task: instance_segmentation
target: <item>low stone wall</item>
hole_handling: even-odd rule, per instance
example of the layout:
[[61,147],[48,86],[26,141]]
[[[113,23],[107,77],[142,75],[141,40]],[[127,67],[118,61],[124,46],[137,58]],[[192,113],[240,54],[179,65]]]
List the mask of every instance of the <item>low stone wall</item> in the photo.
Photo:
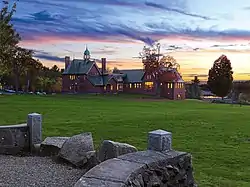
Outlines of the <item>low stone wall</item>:
[[0,154],[17,154],[24,151],[28,151],[29,149],[29,133],[27,124],[20,124],[20,125],[0,126]]
[[191,159],[191,155],[187,153],[171,150],[172,135],[168,132],[160,130],[149,132],[148,145],[148,150],[128,154],[104,161],[90,170],[82,177],[79,180],[75,185],[75,187],[149,187],[162,187],[166,186],[191,187],[197,186],[194,181],[192,164]]
[[27,122],[26,124],[11,125],[5,126],[0,126],[0,154],[6,154],[15,155],[30,152],[32,147],[36,144],[41,143],[42,138],[41,133],[42,135],[41,128],[42,125],[41,120],[41,115],[39,114],[33,113],[28,115]]

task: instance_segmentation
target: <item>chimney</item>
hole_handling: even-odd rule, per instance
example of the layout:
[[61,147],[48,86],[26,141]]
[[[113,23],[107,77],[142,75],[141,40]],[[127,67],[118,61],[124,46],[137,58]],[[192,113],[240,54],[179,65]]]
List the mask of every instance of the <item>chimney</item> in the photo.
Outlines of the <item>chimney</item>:
[[102,74],[105,74],[106,72],[106,58],[101,58],[102,66]]
[[70,64],[70,57],[69,56],[65,56],[65,71],[67,69]]

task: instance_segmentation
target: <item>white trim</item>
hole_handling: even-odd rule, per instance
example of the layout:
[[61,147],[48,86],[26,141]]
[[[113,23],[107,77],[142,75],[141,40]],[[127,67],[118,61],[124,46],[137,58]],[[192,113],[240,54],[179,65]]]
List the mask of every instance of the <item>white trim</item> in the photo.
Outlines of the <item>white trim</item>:
[[95,61],[93,61],[93,63],[91,67],[89,68],[88,72],[85,73],[88,74],[95,64],[95,66],[96,68],[99,73],[99,75],[102,75]]

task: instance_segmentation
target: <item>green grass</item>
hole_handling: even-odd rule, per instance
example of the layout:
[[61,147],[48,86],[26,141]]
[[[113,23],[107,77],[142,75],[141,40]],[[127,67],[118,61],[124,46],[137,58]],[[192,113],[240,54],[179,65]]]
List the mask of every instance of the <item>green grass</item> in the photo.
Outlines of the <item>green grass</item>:
[[182,101],[137,101],[134,96],[100,96],[22,96],[0,96],[0,125],[13,124],[25,122],[28,113],[35,112],[43,114],[43,134],[44,138],[48,136],[69,136],[83,132],[89,131],[93,133],[96,147],[105,139],[110,139],[116,141],[129,143],[137,147],[142,150],[146,149],[147,141],[147,133],[152,130],[159,129],[167,130],[173,132],[173,148],[180,151],[190,152],[193,157],[193,161],[195,176],[199,186],[206,187],[214,186],[233,187],[250,187],[250,142],[246,140],[250,137],[250,107],[246,106],[237,106],[213,104],[190,100]]

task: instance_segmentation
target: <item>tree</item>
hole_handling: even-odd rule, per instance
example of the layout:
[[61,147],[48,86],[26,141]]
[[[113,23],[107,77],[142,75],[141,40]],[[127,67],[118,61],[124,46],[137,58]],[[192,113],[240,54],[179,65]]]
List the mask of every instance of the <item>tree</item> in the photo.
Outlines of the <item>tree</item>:
[[120,73],[120,70],[116,67],[114,67],[112,72],[115,73]]
[[193,83],[198,84],[200,83],[200,79],[199,81],[198,76],[194,76],[194,79],[190,81]]
[[16,4],[15,2],[11,8],[9,8],[9,2],[7,1],[3,1],[2,4],[2,8],[0,12],[0,56],[0,68],[2,71],[6,71],[7,67],[6,66],[12,59],[13,58],[12,54],[20,40],[21,39],[18,33],[14,30],[13,26],[10,22],[12,17],[16,10]]
[[201,90],[199,86],[200,80],[199,81],[198,76],[195,76],[193,80],[190,81],[192,82],[189,88],[190,96],[192,99],[200,99],[201,94]]
[[[144,46],[143,50],[144,51],[140,53],[141,59],[142,57],[142,62],[144,66],[145,72],[153,76],[156,83],[156,95],[159,96],[160,94],[160,86],[161,82],[160,78],[163,73],[170,70],[171,69],[178,69],[181,67],[180,66],[173,57],[168,55],[166,56],[161,55],[160,52],[160,45],[158,42],[156,45],[151,48],[147,47]],[[159,57],[162,56],[162,58]]]
[[15,50],[12,51],[12,58],[11,62],[10,62],[6,65],[8,69],[10,69],[14,76],[15,80],[15,90],[18,91],[20,87],[20,80],[21,76],[25,76],[25,71],[26,73],[31,61],[33,61],[32,58],[32,53],[34,53],[30,50],[25,49],[20,47],[16,47]]
[[222,99],[229,94],[229,93],[232,88],[233,77],[233,73],[230,60],[224,55],[221,55],[214,63],[212,68],[209,71],[209,75],[207,83],[213,93],[220,97],[222,97]]

